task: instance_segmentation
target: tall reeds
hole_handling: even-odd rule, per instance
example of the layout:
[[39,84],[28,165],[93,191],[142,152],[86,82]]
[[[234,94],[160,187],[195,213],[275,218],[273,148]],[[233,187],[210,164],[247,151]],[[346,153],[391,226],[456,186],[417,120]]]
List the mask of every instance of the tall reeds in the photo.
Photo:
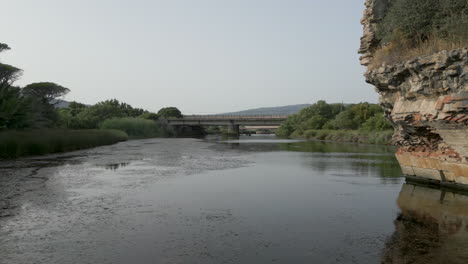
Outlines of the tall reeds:
[[12,159],[20,157],[29,156],[41,155],[71,151],[95,147],[103,145],[108,145],[127,140],[128,137],[126,133],[118,130],[79,130],[57,129],[39,129],[41,130],[17,131],[8,131],[0,132],[0,159]]

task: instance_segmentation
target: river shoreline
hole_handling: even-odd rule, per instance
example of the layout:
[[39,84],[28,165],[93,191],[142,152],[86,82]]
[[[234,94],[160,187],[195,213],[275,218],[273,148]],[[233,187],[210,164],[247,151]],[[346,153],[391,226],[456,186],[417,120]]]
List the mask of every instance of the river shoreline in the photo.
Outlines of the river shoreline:
[[289,138],[297,139],[312,140],[317,140],[329,142],[341,142],[356,143],[378,145],[386,145],[384,146],[392,145],[392,140],[393,130],[379,131],[371,131],[349,130],[308,130],[300,134],[292,134]]

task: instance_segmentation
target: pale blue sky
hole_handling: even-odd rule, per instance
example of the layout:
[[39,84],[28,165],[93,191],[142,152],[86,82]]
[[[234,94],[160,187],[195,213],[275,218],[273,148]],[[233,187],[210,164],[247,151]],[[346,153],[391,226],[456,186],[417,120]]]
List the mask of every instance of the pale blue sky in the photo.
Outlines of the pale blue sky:
[[17,83],[23,85],[31,82],[53,81],[73,90],[65,99],[92,104],[105,99],[115,98],[135,106],[155,111],[164,106],[177,106],[186,114],[198,113],[202,114],[234,111],[250,108],[315,102],[322,99],[332,102],[377,102],[377,96],[372,87],[366,84],[362,75],[365,70],[359,64],[357,51],[362,30],[360,23],[365,0],[137,0],[14,0],[4,4],[0,21],[2,32],[0,41],[10,45],[12,50],[1,56],[1,61],[24,69],[23,79]]

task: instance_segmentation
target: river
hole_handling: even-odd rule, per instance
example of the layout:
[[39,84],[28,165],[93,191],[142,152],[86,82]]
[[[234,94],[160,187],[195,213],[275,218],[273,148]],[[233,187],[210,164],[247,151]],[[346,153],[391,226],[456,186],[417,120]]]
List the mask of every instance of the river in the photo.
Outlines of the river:
[[[272,136],[248,136],[226,141],[215,137],[204,139],[158,139],[136,140],[88,150],[0,163],[0,263],[292,263],[393,263],[392,260],[409,258],[403,247],[407,228],[399,228],[409,222],[403,216],[421,208],[415,205],[414,186],[405,183],[393,154],[393,147],[276,139]],[[424,199],[433,190],[417,187]],[[440,193],[430,194],[436,204],[440,201]],[[418,235],[437,231],[422,228]],[[427,246],[430,251],[448,243]]]

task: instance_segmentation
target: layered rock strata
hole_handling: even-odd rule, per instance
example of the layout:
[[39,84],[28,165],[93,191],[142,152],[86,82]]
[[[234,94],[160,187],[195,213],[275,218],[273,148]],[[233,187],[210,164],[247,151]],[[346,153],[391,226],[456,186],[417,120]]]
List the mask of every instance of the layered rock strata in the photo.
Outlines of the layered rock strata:
[[[394,142],[400,147],[396,154],[404,174],[425,179],[434,180],[444,183],[455,183],[468,188],[468,47],[449,51],[443,51],[433,54],[419,57],[393,65],[383,65],[379,67],[370,69],[365,73],[366,81],[374,85],[380,96],[379,100],[387,116],[395,126]],[[362,22],[364,26],[364,35],[361,40],[361,64],[367,66],[372,61],[374,52],[379,47],[375,35],[376,25],[383,16],[390,0],[367,0],[365,13]]]

